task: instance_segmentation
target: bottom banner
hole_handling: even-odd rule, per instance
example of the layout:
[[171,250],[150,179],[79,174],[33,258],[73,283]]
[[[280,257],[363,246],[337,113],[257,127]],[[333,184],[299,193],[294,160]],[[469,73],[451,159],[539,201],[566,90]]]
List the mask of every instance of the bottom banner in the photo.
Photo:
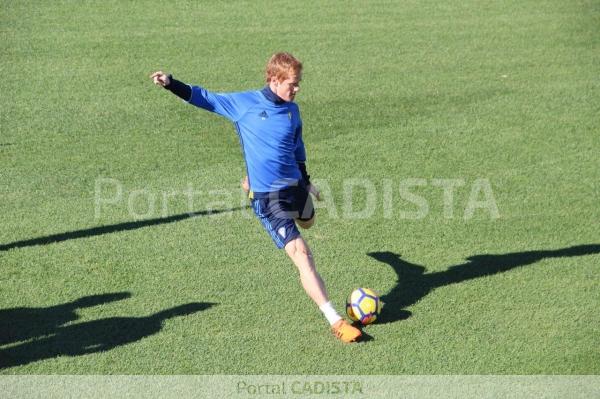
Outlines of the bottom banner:
[[556,375],[512,376],[475,375],[461,376],[450,375],[434,376],[395,376],[383,375],[373,376],[351,375],[222,375],[180,376],[118,376],[13,375],[0,377],[0,398],[167,398],[174,397],[178,399],[195,398],[403,398],[409,399],[430,398],[477,398],[558,398],[578,399],[583,398],[600,398],[600,376],[560,376]]

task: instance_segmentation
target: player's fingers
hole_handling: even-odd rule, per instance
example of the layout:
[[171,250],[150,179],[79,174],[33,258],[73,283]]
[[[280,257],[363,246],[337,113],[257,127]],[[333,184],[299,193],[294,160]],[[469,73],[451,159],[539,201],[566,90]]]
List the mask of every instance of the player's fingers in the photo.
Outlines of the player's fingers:
[[319,190],[313,185],[311,185],[309,190],[318,201],[321,201],[321,194]]

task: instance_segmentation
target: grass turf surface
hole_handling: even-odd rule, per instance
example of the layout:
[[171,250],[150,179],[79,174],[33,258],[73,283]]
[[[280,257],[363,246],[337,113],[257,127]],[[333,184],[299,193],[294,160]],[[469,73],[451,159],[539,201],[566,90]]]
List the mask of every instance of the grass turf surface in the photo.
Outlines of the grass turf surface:
[[[2,2],[0,21],[1,80],[0,193],[0,321],[4,330],[0,362],[13,362],[0,373],[147,374],[273,373],[278,374],[596,374],[600,371],[599,207],[600,186],[599,127],[600,2],[594,1],[419,2],[291,3],[274,7],[269,3],[231,2],[227,4],[87,2]],[[345,296],[357,285],[377,289],[387,301],[383,322],[365,329],[372,339],[362,344],[345,346],[330,337],[323,317],[302,292],[293,267],[244,206],[238,183],[244,172],[237,136],[229,122],[184,104],[153,86],[147,76],[156,69],[172,71],[179,79],[218,91],[254,89],[262,86],[262,68],[269,55],[280,48],[293,52],[306,64],[302,91],[297,99],[302,111],[310,172],[328,191],[328,206],[320,210],[316,227],[305,233],[334,302],[341,311]],[[375,211],[366,218],[349,217],[346,186],[349,178],[373,184]],[[489,181],[500,218],[481,208],[465,218],[476,179]],[[430,211],[420,220],[402,216],[419,208],[398,191],[407,178],[420,178],[424,186],[410,188],[427,202]],[[434,179],[455,179],[465,184],[454,189],[450,218]],[[117,182],[122,189],[121,200],[96,212],[95,195],[114,196]],[[370,199],[358,186],[353,193],[352,209],[363,209]],[[182,305],[185,316],[164,313]],[[207,208],[227,211],[205,216]],[[194,190],[190,205],[187,190]]]

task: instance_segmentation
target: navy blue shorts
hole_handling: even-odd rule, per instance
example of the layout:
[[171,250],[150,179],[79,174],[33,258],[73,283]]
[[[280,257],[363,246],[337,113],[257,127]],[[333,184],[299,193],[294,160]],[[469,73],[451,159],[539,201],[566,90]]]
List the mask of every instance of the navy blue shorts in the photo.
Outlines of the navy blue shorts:
[[300,236],[300,234],[294,219],[309,220],[315,215],[314,206],[311,198],[306,186],[302,184],[301,185],[287,188],[278,192],[266,193],[254,193],[251,201],[253,209],[255,213],[279,249],[284,248],[287,243]]

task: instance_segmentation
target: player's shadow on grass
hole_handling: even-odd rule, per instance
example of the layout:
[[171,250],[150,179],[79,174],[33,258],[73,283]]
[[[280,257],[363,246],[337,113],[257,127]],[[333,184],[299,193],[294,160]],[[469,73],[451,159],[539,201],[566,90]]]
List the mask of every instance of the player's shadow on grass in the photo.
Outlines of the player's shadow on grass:
[[493,275],[538,262],[543,259],[552,258],[582,256],[600,253],[600,244],[589,244],[576,246],[555,250],[544,250],[520,252],[501,254],[491,254],[477,255],[467,258],[467,262],[453,266],[442,272],[425,273],[426,267],[403,260],[400,255],[389,252],[373,252],[367,254],[375,259],[392,267],[397,275],[396,286],[381,298],[385,305],[380,318],[377,322],[386,323],[398,321],[410,317],[411,313],[403,309],[414,304],[437,288],[485,276]]
[[79,316],[76,312],[77,309],[86,308],[124,299],[131,297],[131,293],[126,292],[113,293],[87,296],[71,302],[48,307],[21,307],[6,309],[0,309],[0,346],[7,345],[27,340],[40,338],[54,333],[58,328],[67,323],[78,320]]
[[161,330],[164,321],[173,317],[189,315],[210,308],[214,303],[190,303],[161,311],[146,317],[114,317],[57,327],[51,335],[36,339],[0,350],[0,369],[24,365],[41,360],[62,356],[75,356],[105,351],[140,340],[157,333]]
[[96,227],[68,232],[14,242],[0,245],[0,252],[18,248],[51,244],[69,240],[97,236],[117,232],[133,230],[151,226],[173,223],[188,219],[197,217],[215,215],[223,213],[233,212],[245,209],[249,207],[239,207],[235,208],[218,210],[207,210],[196,212],[185,213],[171,216],[116,224]]

